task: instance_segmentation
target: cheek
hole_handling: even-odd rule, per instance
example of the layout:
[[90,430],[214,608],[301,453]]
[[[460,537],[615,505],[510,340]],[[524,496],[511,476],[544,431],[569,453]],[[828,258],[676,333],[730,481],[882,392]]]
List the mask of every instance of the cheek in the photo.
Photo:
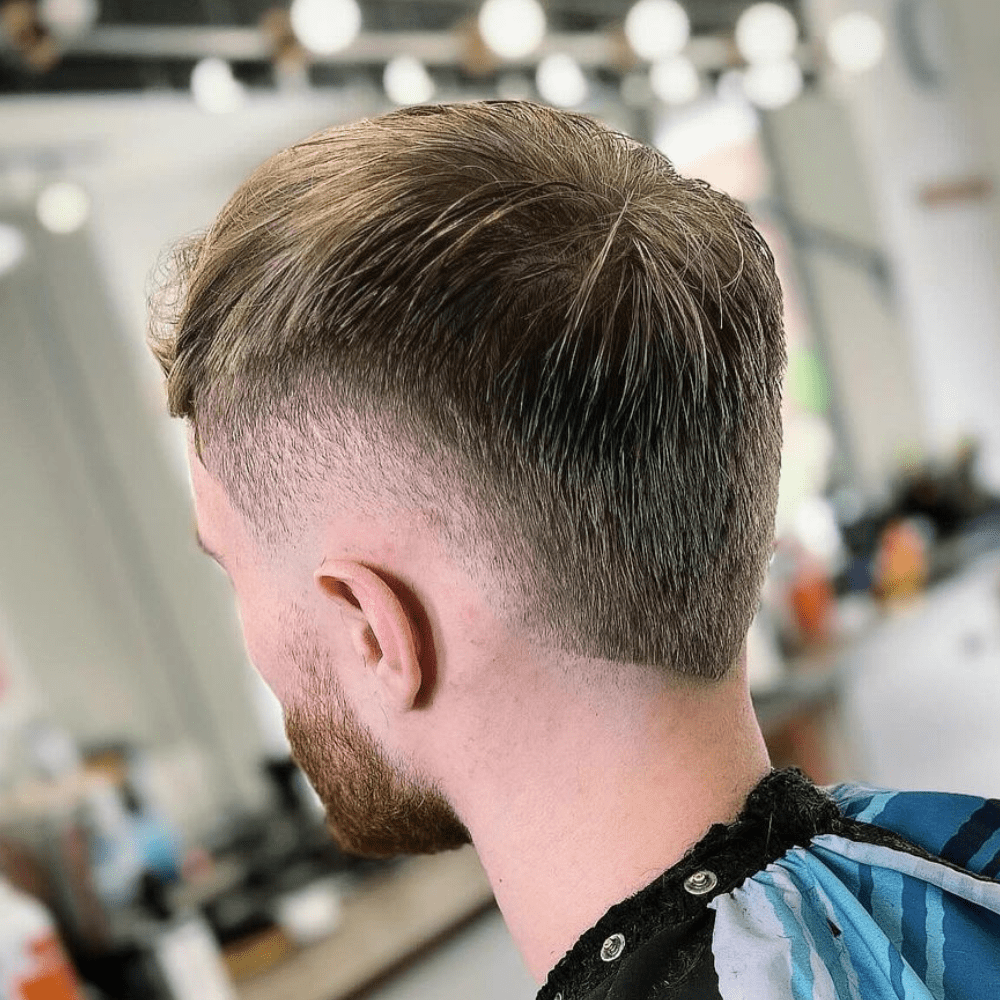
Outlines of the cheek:
[[324,635],[315,618],[317,611],[298,595],[293,596],[260,585],[236,587],[237,602],[247,654],[256,669],[284,708],[315,703],[317,690],[324,689],[334,671],[338,656],[320,637]]
[[241,601],[238,606],[246,650],[252,664],[283,706],[294,704],[299,698],[301,687],[301,670],[297,669],[292,645],[288,642],[280,622],[272,615],[262,613],[251,603]]

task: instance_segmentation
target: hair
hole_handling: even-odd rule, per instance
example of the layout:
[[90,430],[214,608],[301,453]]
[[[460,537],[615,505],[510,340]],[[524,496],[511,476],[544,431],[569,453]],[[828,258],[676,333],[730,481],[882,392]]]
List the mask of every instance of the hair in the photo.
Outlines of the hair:
[[170,412],[192,422],[200,449],[239,509],[270,538],[285,537],[322,495],[325,479],[347,462],[361,503],[387,491],[386,464],[406,470],[397,490],[432,513],[472,559],[488,566],[519,622],[576,656],[660,666],[688,678],[721,679],[737,659],[755,609],[772,545],[781,445],[780,402],[785,359],[780,288],[771,253],[742,206],[701,181],[680,176],[662,154],[586,117],[521,101],[414,107],[322,132],[269,158],[239,188],[208,231],[176,247],[154,298],[150,342],[166,374]]

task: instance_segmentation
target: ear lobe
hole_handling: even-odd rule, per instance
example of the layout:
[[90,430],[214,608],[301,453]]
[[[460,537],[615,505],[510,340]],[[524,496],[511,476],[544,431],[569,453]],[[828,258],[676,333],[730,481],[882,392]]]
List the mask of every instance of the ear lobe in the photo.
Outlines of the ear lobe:
[[399,711],[414,707],[423,679],[419,656],[418,634],[414,623],[396,593],[377,573],[362,564],[346,560],[324,561],[314,575],[323,593],[338,605],[355,628],[354,643],[365,663],[372,667],[386,697]]

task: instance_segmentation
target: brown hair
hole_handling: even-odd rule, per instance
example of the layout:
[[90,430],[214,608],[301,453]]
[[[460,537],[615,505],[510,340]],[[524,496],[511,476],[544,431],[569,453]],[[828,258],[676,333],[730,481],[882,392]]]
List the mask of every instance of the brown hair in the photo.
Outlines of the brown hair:
[[[755,607],[771,546],[780,458],[780,393],[785,361],[780,289],[769,250],[741,205],[702,182],[680,176],[661,154],[582,116],[519,101],[411,108],[321,133],[270,158],[239,188],[208,233],[176,251],[172,279],[160,289],[150,340],[166,374],[171,414],[187,417],[234,500],[260,527],[288,531],[293,507],[319,492],[315,464],[352,461],[370,476],[372,496],[381,488],[372,456],[387,454],[407,464],[413,494],[490,566],[524,622],[574,654],[665,666],[687,677],[720,678],[736,659]],[[344,454],[353,439],[333,433],[335,413],[381,444],[368,456]]]

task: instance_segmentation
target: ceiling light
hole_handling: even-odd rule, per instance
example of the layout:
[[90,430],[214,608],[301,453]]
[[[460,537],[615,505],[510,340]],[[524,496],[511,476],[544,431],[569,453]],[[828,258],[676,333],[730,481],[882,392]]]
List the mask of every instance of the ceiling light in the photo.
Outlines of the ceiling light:
[[41,22],[59,38],[72,38],[80,35],[91,29],[96,22],[100,12],[97,0],[40,0],[38,7],[38,15]]
[[563,53],[554,53],[547,56],[540,62],[536,72],[536,85],[539,93],[543,100],[556,107],[569,108],[578,106],[586,99],[588,87],[586,78],[578,62],[570,55]]
[[685,47],[690,36],[690,20],[683,6],[676,0],[638,0],[628,12],[624,26],[625,35],[634,52],[643,59],[654,60],[677,54]]
[[827,33],[826,46],[832,60],[838,68],[847,73],[860,73],[868,71],[880,62],[886,48],[886,36],[882,24],[872,15],[858,11],[843,14],[834,19]]
[[402,54],[391,59],[384,69],[383,78],[383,85],[388,98],[398,105],[424,104],[431,100],[435,89],[433,80],[423,63],[414,56],[407,54]]
[[750,63],[774,61],[788,58],[794,53],[798,38],[798,26],[794,16],[785,7],[773,2],[760,2],[748,7],[740,16],[737,22],[735,35],[737,47],[746,61]]
[[311,52],[318,55],[329,55],[347,48],[359,34],[362,22],[361,11],[356,0],[293,0],[289,13],[293,32],[300,43]]
[[86,192],[78,185],[69,181],[58,181],[48,184],[40,193],[36,202],[36,210],[37,216],[42,225],[51,232],[59,234],[69,234],[81,228],[89,217],[90,201]]
[[801,93],[803,86],[803,78],[801,69],[796,61],[791,58],[777,61],[752,64],[745,72],[743,78],[743,87],[746,97],[754,104],[763,109],[774,110],[789,104]]
[[544,12],[537,0],[485,0],[479,12],[478,23],[480,34],[485,44],[497,55],[506,59],[521,59],[531,54],[540,44],[545,35],[546,21]]
[[650,85],[654,94],[664,103],[678,105],[690,102],[698,95],[700,88],[700,80],[694,64],[686,56],[677,55],[655,62],[650,69]]
[[191,91],[196,104],[204,110],[211,113],[222,114],[234,111],[244,102],[245,94],[242,84],[234,77],[229,63],[216,57],[201,59],[194,67],[191,76]]

